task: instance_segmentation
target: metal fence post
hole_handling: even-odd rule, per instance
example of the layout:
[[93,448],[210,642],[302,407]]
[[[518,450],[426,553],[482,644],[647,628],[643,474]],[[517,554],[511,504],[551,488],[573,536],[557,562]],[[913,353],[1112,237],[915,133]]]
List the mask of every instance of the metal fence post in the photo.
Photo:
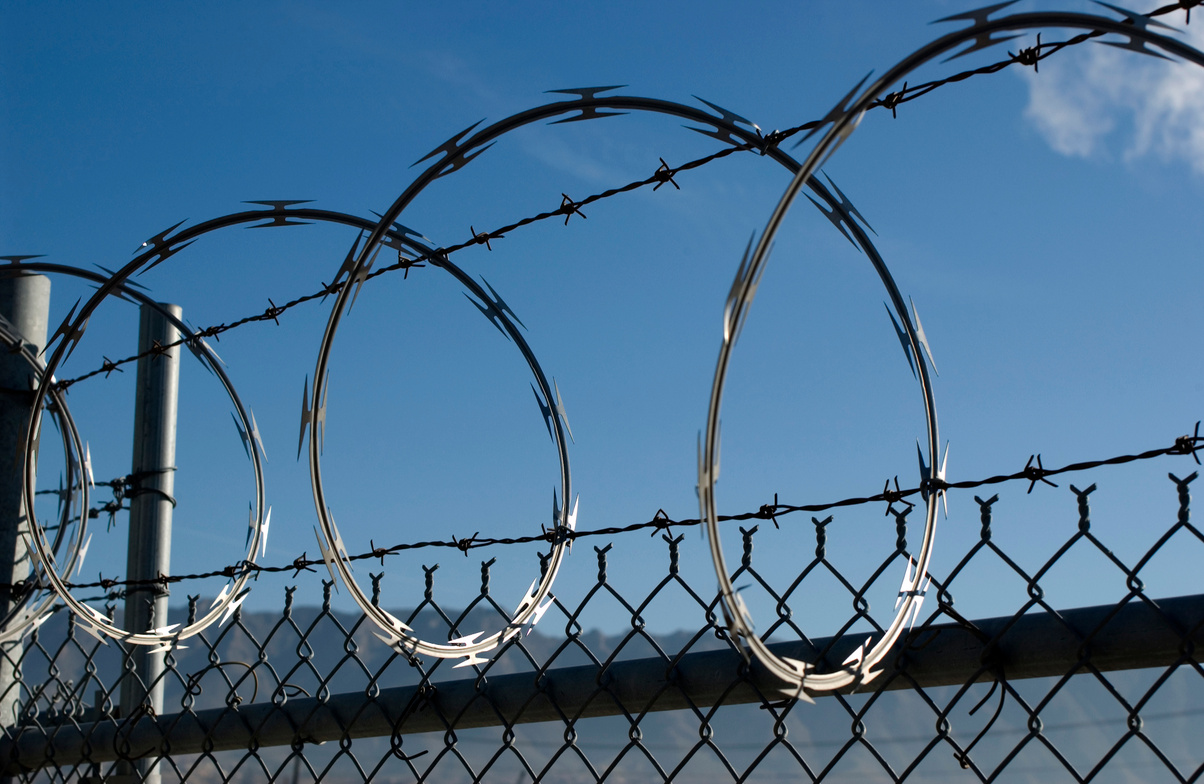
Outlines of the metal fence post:
[[[0,351],[0,583],[13,584],[29,576],[29,565],[25,544],[19,533],[26,523],[22,499],[23,434],[28,420],[33,388],[33,370],[20,353]],[[51,281],[46,276],[18,274],[0,277],[0,313],[26,342],[33,345],[35,353],[41,351],[46,342]],[[20,708],[20,663],[23,641],[17,640],[0,645],[0,727],[15,726]],[[12,595],[7,591],[0,591],[0,617],[7,615],[12,604]]]
[[[146,305],[140,311],[139,354],[147,354],[138,360],[137,371],[130,500],[127,578],[131,580],[150,580],[170,573],[170,556],[174,482],[180,346],[168,347],[180,338],[175,326],[161,313]],[[136,711],[153,710],[156,715],[163,711],[163,652],[151,653],[145,646],[130,646],[133,672],[124,679],[121,694],[121,717],[133,717]],[[135,632],[166,625],[169,592],[165,584],[128,588],[125,604],[125,628]],[[136,771],[144,782],[159,782],[157,766],[146,760],[138,760]],[[177,305],[161,305],[179,318],[183,310]]]

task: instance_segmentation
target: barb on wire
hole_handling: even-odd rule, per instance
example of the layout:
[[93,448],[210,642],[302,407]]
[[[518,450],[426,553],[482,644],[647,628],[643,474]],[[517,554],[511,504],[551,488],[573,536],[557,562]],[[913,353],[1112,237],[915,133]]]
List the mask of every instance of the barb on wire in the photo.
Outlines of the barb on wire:
[[[1029,480],[1030,484],[1027,493],[1031,493],[1037,482],[1041,482],[1052,487],[1058,487],[1055,483],[1051,482],[1046,478],[1051,472],[1047,471],[1043,466],[1040,454],[1030,455],[1024,469],[1024,478]],[[1031,465],[1035,457],[1037,462],[1036,466]]]
[[1198,465],[1201,464],[1198,454],[1200,437],[1199,432],[1201,423],[1198,420],[1192,435],[1183,435],[1176,439],[1174,449],[1176,450],[1173,454],[1190,454]]
[[559,211],[565,215],[565,220],[564,225],[568,226],[570,217],[574,214],[578,215],[584,219],[588,217],[580,211],[580,204],[573,201],[567,194],[562,193],[563,200]]
[[[884,517],[893,514],[906,514],[916,505],[911,502],[906,500],[906,494],[900,488],[897,475],[893,478],[895,490],[890,490],[891,479],[886,481],[882,492],[883,500],[887,501],[887,507],[884,513]],[[895,510],[894,505],[897,501],[906,505],[906,508],[900,512]],[[775,496],[775,507],[776,505],[776,494]]]
[[659,158],[661,165],[655,172],[653,176],[657,179],[657,183],[653,188],[654,191],[658,189],[663,185],[667,183],[672,184],[676,190],[680,190],[680,187],[673,178],[676,171],[670,167],[665,161],[663,157]]

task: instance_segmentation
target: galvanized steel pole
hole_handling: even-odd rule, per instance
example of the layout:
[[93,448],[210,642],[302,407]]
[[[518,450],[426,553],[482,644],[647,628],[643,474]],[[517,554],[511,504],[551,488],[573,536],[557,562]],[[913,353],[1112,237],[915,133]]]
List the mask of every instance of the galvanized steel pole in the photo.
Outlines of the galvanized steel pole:
[[[138,360],[130,499],[127,575],[128,580],[151,580],[170,573],[171,532],[173,505],[180,346],[168,347],[180,338],[175,326],[161,313],[145,304],[140,311],[139,354],[147,354]],[[152,652],[145,646],[129,646],[133,669],[127,671],[121,690],[121,716],[129,717],[141,712],[159,716],[163,709],[164,652]],[[131,631],[143,631],[167,625],[169,590],[163,583],[147,587],[131,586],[126,593],[124,626]],[[140,759],[137,772],[142,781],[153,782],[160,780],[156,765]],[[162,305],[179,319],[182,312],[179,305]]]
[[[30,564],[20,532],[26,525],[22,497],[23,436],[29,417],[32,394],[36,384],[33,369],[19,352],[0,351],[0,583],[14,584],[28,577]],[[40,275],[16,274],[0,277],[0,315],[7,319],[17,334],[38,353],[46,344],[50,290],[50,279]],[[22,640],[0,644],[0,727],[10,727],[17,723],[21,692],[19,664],[23,648]],[[0,591],[0,619],[8,614],[16,598],[8,591]]]

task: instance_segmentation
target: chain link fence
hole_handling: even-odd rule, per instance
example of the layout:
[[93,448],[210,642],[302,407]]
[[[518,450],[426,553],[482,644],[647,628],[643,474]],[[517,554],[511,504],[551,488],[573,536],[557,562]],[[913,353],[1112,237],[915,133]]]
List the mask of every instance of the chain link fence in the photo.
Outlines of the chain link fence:
[[[1144,584],[1168,563],[1189,564],[1204,538],[1188,516],[1193,475],[1171,479],[1179,507],[1175,519],[1141,521],[1154,543],[1137,560],[1123,561],[1092,526],[1090,502],[1095,485],[1074,493],[1078,517],[1044,525],[1066,531],[1061,544],[1037,559],[1009,553],[992,527],[1008,501],[975,496],[981,528],[959,558],[947,553],[920,618],[889,656],[882,673],[855,692],[798,702],[731,641],[712,585],[685,578],[683,560],[705,557],[704,543],[685,533],[657,531],[658,540],[627,533],[602,546],[578,541],[574,569],[596,558],[596,577],[583,594],[560,594],[537,630],[509,642],[491,662],[469,667],[405,657],[378,641],[363,617],[335,610],[328,581],[322,607],[297,606],[290,586],[280,614],[244,611],[166,654],[164,713],[118,714],[123,680],[135,677],[128,650],[116,643],[103,644],[66,612],[57,613],[8,654],[20,668],[20,719],[0,747],[6,773],[22,781],[135,781],[133,760],[152,761],[162,780],[202,782],[284,781],[594,782],[663,781],[1051,781],[1195,781],[1204,770],[1198,730],[1204,683],[1195,645],[1204,638],[1204,596],[1152,596]],[[908,510],[891,509],[894,547],[877,565],[844,567],[836,551],[865,538],[856,528],[812,517],[814,551],[800,554],[801,570],[784,576],[759,570],[756,544],[778,547],[775,530],[744,524],[742,561],[732,578],[769,626],[760,632],[778,653],[837,666],[890,614],[895,581],[908,562]],[[489,590],[493,560],[486,560],[478,597],[464,609],[440,605],[436,568],[426,569],[424,599],[402,617],[428,640],[511,619]],[[654,541],[665,551],[665,576],[649,590],[613,577],[607,568],[626,546],[646,548]],[[1068,563],[1077,594],[1100,597],[1093,606],[1059,607],[1054,595]],[[818,606],[849,616],[822,638],[808,633],[807,620]],[[594,624],[603,606],[629,619],[624,630],[601,631]],[[970,607],[997,607],[1004,596],[1018,598],[1009,615],[969,618]],[[680,624],[677,630],[655,629],[644,619],[666,609]],[[998,525],[1012,534],[1033,522],[1008,519]]]
[[[1198,781],[1204,769],[1197,728],[1204,690],[1195,644],[1204,637],[1204,594],[1193,594],[1203,536],[1190,520],[1190,486],[1197,476],[1169,474],[1176,514],[1102,527],[1091,521],[1093,485],[1058,488],[1048,477],[1147,460],[1177,466],[1202,447],[1196,432],[1151,452],[1046,470],[1037,454],[1022,471],[971,482],[950,482],[921,464],[921,486],[813,506],[768,504],[722,523],[742,536],[742,554],[730,579],[762,625],[756,633],[776,655],[838,670],[884,634],[904,596],[927,598],[874,677],[848,690],[801,699],[737,644],[710,574],[686,566],[709,563],[704,542],[689,534],[702,520],[672,520],[662,511],[645,523],[580,532],[567,523],[521,538],[413,542],[263,568],[248,561],[213,572],[73,585],[110,592],[104,615],[121,624],[118,600],[206,577],[282,573],[314,583],[326,575],[310,567],[374,559],[421,547],[465,556],[516,543],[546,548],[576,542],[571,579],[558,580],[556,597],[531,625],[486,659],[429,659],[397,651],[366,616],[336,607],[332,570],[320,607],[297,603],[297,587],[286,587],[281,611],[233,609],[226,621],[167,648],[162,675],[144,684],[133,648],[98,637],[95,625],[61,608],[0,652],[17,676],[0,700],[17,705],[17,721],[0,736],[0,774],[21,781],[361,782],[938,781]],[[141,262],[153,267],[211,229],[234,225],[289,226],[309,217],[361,228],[338,278],[310,293],[226,324],[215,324],[172,343],[192,347],[244,324],[272,321],[304,303],[342,294],[383,273],[449,264],[447,256],[535,223],[584,216],[583,208],[622,193],[676,183],[674,176],[741,151],[779,156],[785,139],[846,119],[840,106],[826,118],[768,134],[709,102],[716,116],[655,100],[597,96],[610,87],[560,91],[574,98],[538,110],[563,122],[605,116],[598,107],[631,108],[689,117],[728,148],[673,168],[666,162],[645,178],[539,213],[447,247],[402,246],[412,232],[384,217],[379,224],[281,201],[147,240]],[[439,583],[436,566],[423,566],[424,594],[414,607],[389,609],[422,640],[473,640],[473,629],[524,626],[490,588],[497,560],[485,559],[476,598],[461,607]],[[944,85],[1013,66],[1032,67],[1063,48],[1111,34],[1143,53],[1148,17],[1125,17],[1060,43],[1037,43],[993,64],[883,95],[864,106],[892,111]],[[953,495],[957,536],[940,538],[927,592],[911,581],[917,528],[909,496]],[[1076,511],[1053,521],[1028,519],[982,487],[1017,482],[1072,496]],[[435,177],[457,170],[493,143],[460,144],[471,127],[433,151]],[[946,19],[968,21],[966,53],[1010,38],[991,38],[995,7]],[[665,553],[663,577],[612,567],[628,552],[653,547]],[[50,384],[60,391],[166,349],[158,340],[153,348]],[[857,212],[831,180],[832,223],[849,239]],[[302,415],[313,445],[325,406],[317,372]],[[110,483],[115,501],[90,512],[114,516],[142,478],[135,474]],[[465,278],[483,302],[476,307],[500,329],[508,307]],[[164,691],[163,710],[120,708],[158,686]],[[80,340],[88,313],[60,327],[64,345]],[[370,272],[369,253],[397,249],[397,262]],[[188,597],[188,623],[213,610]],[[251,454],[258,430],[234,420]],[[1191,10],[1195,0],[1159,8],[1150,17]],[[895,323],[910,364],[924,360]],[[552,428],[554,398],[535,396]],[[373,604],[380,604],[383,572],[372,576]],[[358,250],[364,230],[378,235]],[[975,504],[979,530],[967,528]],[[539,554],[546,576],[552,555]]]

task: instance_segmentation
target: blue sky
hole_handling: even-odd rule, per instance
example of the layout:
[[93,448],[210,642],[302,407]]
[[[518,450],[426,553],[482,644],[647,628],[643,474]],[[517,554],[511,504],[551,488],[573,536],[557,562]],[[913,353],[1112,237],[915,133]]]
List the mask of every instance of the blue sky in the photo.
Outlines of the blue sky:
[[[945,29],[928,22],[974,6],[955,2],[796,4],[345,4],[85,4],[8,2],[0,35],[0,254],[41,253],[59,264],[121,266],[144,239],[184,219],[197,223],[243,209],[242,200],[315,199],[315,206],[366,217],[385,209],[422,168],[409,166],[458,131],[551,101],[546,89],[629,84],[621,92],[694,104],[698,95],[772,130],[819,118],[870,70],[880,72]],[[1041,62],[1039,74],[1019,68],[945,87],[890,114],[874,111],[824,169],[865,215],[904,294],[914,297],[941,373],[935,391],[952,481],[1014,471],[1038,451],[1048,466],[1165,446],[1201,417],[1200,223],[1196,211],[1204,169],[1204,76],[1189,68],[1090,44]],[[760,230],[790,177],[767,159],[747,153],[677,176],[681,189],[644,190],[593,205],[584,220],[550,221],[455,255],[458,265],[490,282],[528,327],[527,339],[563,393],[576,442],[570,451],[583,529],[697,514],[695,438],[704,421],[726,293],[749,235]],[[520,357],[438,269],[382,277],[365,287],[336,343],[324,470],[348,550],[434,538],[531,534],[548,521],[557,466]],[[885,296],[865,259],[805,202],[792,211],[742,338],[725,407],[720,512],[739,513],[773,500],[806,503],[877,492],[887,477],[916,482],[915,439],[924,437],[921,401],[881,303]],[[520,130],[423,194],[401,220],[441,246],[586,196],[715,151],[718,145],[671,118],[632,116]],[[226,322],[321,288],[334,275],[356,233],[344,227],[316,225],[266,231],[231,228],[211,234],[139,279],[198,326]],[[264,433],[273,517],[267,564],[317,553],[306,465],[295,460],[302,388],[315,360],[329,303],[294,309],[277,326],[250,324],[213,343]],[[173,564],[181,574],[215,568],[239,559],[251,488],[240,442],[217,384],[186,364]],[[1073,531],[1075,504],[1066,482],[1100,483],[1094,518],[1120,556],[1134,560],[1172,520],[1176,501],[1165,472],[1190,473],[1195,463],[1179,461],[1067,480],[1027,496],[1016,483],[1002,489],[997,534],[1026,565],[1036,565]],[[385,602],[404,607],[421,597],[421,565],[440,562],[439,587],[450,597],[471,597],[483,558],[496,556],[495,587],[506,605],[537,575],[533,548],[460,554],[445,549],[389,559]],[[69,399],[103,479],[129,471],[130,371],[74,388]],[[874,507],[838,513],[830,544],[854,574],[893,546],[893,528]],[[136,313],[116,302],[99,313],[62,377],[134,351]],[[665,575],[663,544],[638,533],[616,541],[612,574],[633,597]],[[786,582],[815,545],[805,516],[758,539],[761,568]],[[954,493],[938,540],[934,574],[973,541],[978,525],[971,493]],[[590,541],[578,545],[555,593],[574,605],[596,572]],[[1097,590],[1087,564],[1066,573],[1062,605],[1111,601],[1124,581]],[[1168,552],[1161,593],[1189,593],[1194,552]],[[997,614],[1013,608],[986,579],[965,585],[970,614]],[[84,570],[116,577],[124,552],[120,521]],[[925,69],[924,78],[943,77],[1036,42],[1030,35],[983,54]],[[697,588],[713,586],[703,541],[687,533],[685,567]],[[52,324],[88,289],[56,278]],[[264,579],[248,606],[278,607],[280,584]],[[317,601],[318,575],[302,575],[300,598]],[[696,628],[664,607],[658,623]],[[597,624],[622,624],[621,616],[598,613]],[[218,581],[186,591],[216,593]]]

